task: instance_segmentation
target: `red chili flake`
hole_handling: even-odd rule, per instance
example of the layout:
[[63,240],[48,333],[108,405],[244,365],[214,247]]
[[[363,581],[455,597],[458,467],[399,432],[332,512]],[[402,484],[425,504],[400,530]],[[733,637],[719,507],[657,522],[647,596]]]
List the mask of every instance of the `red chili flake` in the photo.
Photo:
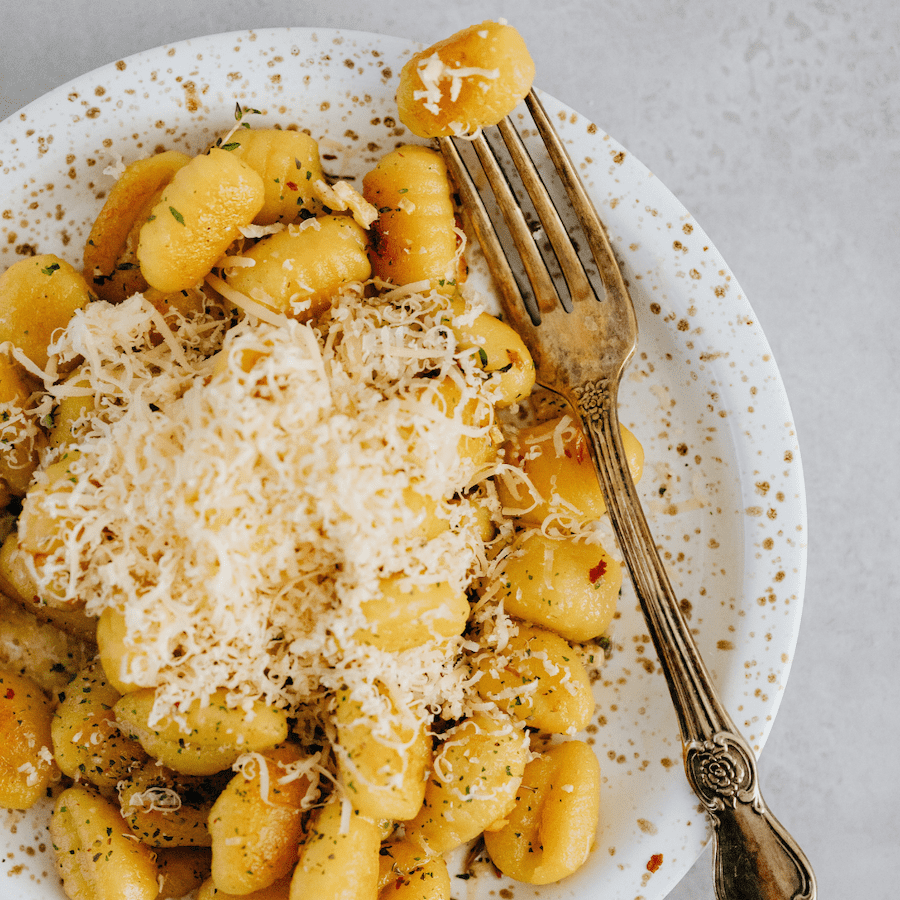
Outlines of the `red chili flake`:
[[297,184],[293,182],[287,180],[286,185],[289,190],[297,192],[299,190]]
[[663,862],[663,854],[654,854],[648,862],[646,867],[651,873],[655,873],[661,866]]
[[8,688],[6,692],[5,697],[7,700],[11,700],[15,697],[15,693],[13,689],[12,688]]
[[607,562],[602,558],[598,563],[598,564],[589,570],[589,577],[592,584],[594,584],[602,578],[606,571],[607,567]]

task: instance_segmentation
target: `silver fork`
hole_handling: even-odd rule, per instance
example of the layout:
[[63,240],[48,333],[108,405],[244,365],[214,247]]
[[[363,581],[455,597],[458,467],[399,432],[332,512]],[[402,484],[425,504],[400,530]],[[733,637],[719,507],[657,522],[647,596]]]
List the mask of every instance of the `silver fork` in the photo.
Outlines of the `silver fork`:
[[497,128],[557,259],[568,288],[569,302],[565,304],[539,249],[525,215],[510,186],[510,178],[483,133],[471,142],[512,239],[534,296],[523,295],[495,227],[454,139],[440,138],[439,144],[498,288],[505,315],[524,340],[536,363],[538,384],[563,397],[579,415],[614,528],[671,693],[680,724],[685,770],[689,783],[707,809],[713,825],[715,893],[719,900],[815,900],[815,876],[802,850],[766,807],[760,792],[755,756],[725,710],[684,620],[646,520],[626,463],[618,425],[617,400],[619,380],[638,343],[635,311],[605,229],[539,99],[532,90],[525,101],[585,235],[604,290],[601,301],[554,204],[517,131],[508,117]]

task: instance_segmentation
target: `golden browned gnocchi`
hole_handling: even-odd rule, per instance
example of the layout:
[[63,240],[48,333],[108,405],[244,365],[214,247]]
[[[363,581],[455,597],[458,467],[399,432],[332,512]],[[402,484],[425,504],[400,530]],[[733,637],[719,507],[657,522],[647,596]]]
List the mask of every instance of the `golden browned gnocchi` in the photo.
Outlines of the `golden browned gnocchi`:
[[84,249],[84,274],[97,296],[110,302],[118,302],[147,287],[147,283],[141,273],[136,254],[141,228],[176,172],[190,162],[191,156],[177,151],[164,151],[149,157],[137,160],[128,165],[117,179],[92,227]]
[[[601,518],[606,513],[606,503],[595,472],[583,431],[571,416],[564,415],[516,431],[510,437],[505,447],[507,460],[520,469],[524,476],[514,473],[498,479],[498,491],[506,507],[524,523],[539,526],[550,517],[566,522],[580,523]],[[631,477],[635,483],[639,481],[643,470],[643,450],[638,440],[625,426],[619,426]]]
[[157,760],[145,759],[143,765],[132,767],[116,786],[120,810],[131,831],[144,843],[155,848],[196,847],[209,847],[212,843],[208,825],[210,811],[225,782],[221,775],[207,778],[179,774],[160,764]]
[[200,888],[209,875],[211,858],[208,848],[184,847],[162,848],[156,851],[156,858],[160,888],[157,900],[180,900]]
[[447,531],[449,527],[449,515],[446,503],[431,496],[426,492],[420,489],[420,484],[412,481],[409,485],[404,487],[402,492],[406,508],[416,516],[415,531],[423,540],[430,540]]
[[117,807],[89,788],[76,784],[63,791],[57,799],[50,821],[50,834],[56,851],[58,868],[65,891],[72,900],[120,900],[124,897],[134,900],[156,900],[159,892],[158,873],[154,854],[150,848],[135,838],[122,818]]
[[43,435],[29,418],[27,411],[32,390],[25,382],[24,372],[4,353],[0,353],[0,437],[4,451],[0,456],[0,493],[20,497],[24,495],[38,464],[39,452]]
[[420,847],[408,841],[395,839],[383,843],[380,853],[380,863],[378,900],[451,900],[451,883],[447,865],[443,858],[427,853]]
[[578,870],[586,861],[595,836],[599,811],[600,771],[596,755],[585,742],[569,741],[554,746],[527,764],[514,807],[503,827],[485,833],[485,844],[492,861],[503,872],[520,881],[532,884],[545,884],[558,881]]
[[[334,746],[338,771],[344,793],[355,809],[372,819],[383,818],[399,821],[411,819],[420,809],[424,798],[426,777],[431,766],[431,740],[424,723],[409,716],[404,720],[388,697],[383,696],[387,708],[379,713],[365,711],[362,703],[352,698],[347,691],[339,691],[336,697],[335,719],[337,728],[337,740]],[[388,721],[390,734],[383,734]]]
[[69,636],[62,642],[72,648],[80,646],[82,653],[92,652],[96,631],[96,620],[85,613],[83,606],[59,603],[59,598],[47,591],[39,591],[27,561],[27,555],[19,549],[17,532],[13,531],[6,538],[0,548],[0,591],[19,604],[40,623],[57,628]]
[[226,144],[229,151],[256,171],[262,179],[265,191],[263,206],[254,218],[254,224],[267,225],[292,222],[321,214],[323,205],[316,192],[316,185],[325,179],[316,141],[305,132],[283,129],[241,129]]
[[530,353],[519,335],[508,325],[489,313],[481,312],[473,319],[467,313],[465,303],[457,299],[450,304],[453,317],[451,324],[459,348],[476,350],[485,372],[491,373],[497,407],[510,406],[527,398],[534,387],[536,374],[534,362]]
[[342,215],[329,215],[310,219],[264,238],[241,255],[254,265],[235,269],[227,278],[227,285],[272,311],[304,320],[314,317],[330,305],[331,298],[340,288],[355,282],[363,282],[369,278],[371,269],[366,250],[365,231],[350,217]]
[[238,895],[225,892],[217,888],[211,877],[204,881],[198,891],[196,900],[290,900],[291,878],[287,876],[264,888],[245,894]]
[[0,576],[0,669],[27,676],[52,698],[56,698],[69,682],[90,660],[95,649],[90,642],[72,635],[36,615],[37,610],[26,609],[23,605],[5,595]]
[[394,284],[405,285],[425,281],[436,287],[449,290],[462,280],[461,259],[451,185],[443,157],[431,148],[415,145],[405,145],[386,155],[363,179],[363,196],[378,212],[378,218],[372,227],[370,254],[374,275]]
[[304,761],[306,754],[295,744],[284,744],[254,756],[230,781],[213,805],[208,817],[212,851],[212,878],[218,890],[243,895],[268,887],[292,873],[303,834],[302,812],[319,798],[314,784],[305,772],[294,778],[291,766]]
[[63,455],[38,471],[31,487],[23,501],[17,531],[6,539],[10,545],[5,554],[4,575],[24,602],[36,602],[39,606],[67,611],[77,610],[85,605],[82,598],[66,598],[62,578],[54,578],[39,590],[36,579],[40,577],[47,557],[64,543],[66,533],[74,524],[73,519],[57,501],[72,491],[78,480],[71,465],[79,456],[75,451]]
[[431,642],[441,642],[463,633],[471,610],[466,596],[447,581],[423,585],[411,584],[404,576],[394,575],[380,580],[374,598],[362,602],[362,612],[368,623],[366,628],[356,633],[356,640],[389,651],[403,651]]
[[250,225],[264,205],[265,191],[262,179],[251,167],[227,151],[214,147],[208,153],[192,158],[189,163],[177,171],[141,227],[137,250],[141,273],[148,284],[164,293],[191,289],[200,283],[231,243],[240,236],[239,227]]
[[445,733],[427,783],[423,805],[416,817],[406,825],[406,836],[413,842],[435,854],[445,853],[476,837],[511,810],[529,753],[527,736],[504,714],[477,713]]
[[51,342],[68,324],[75,312],[85,306],[90,300],[90,291],[82,275],[69,263],[54,254],[41,254],[17,261],[0,275],[0,343],[8,341],[18,348],[38,367],[43,368],[48,364],[48,348]]
[[90,389],[87,381],[77,369],[73,374],[66,378],[65,383],[73,389],[73,393],[62,397],[54,409],[52,415],[52,425],[47,436],[50,447],[61,448],[75,441],[77,427],[94,408],[94,399],[92,394],[82,392]]
[[513,27],[503,23],[486,21],[463,30],[414,55],[403,67],[396,96],[401,121],[417,136],[427,137],[469,134],[480,128],[495,124],[512,111],[528,92],[534,77],[534,63],[521,36]]
[[308,832],[300,849],[300,857],[291,879],[290,900],[305,900],[312,897],[327,897],[336,900],[373,900],[376,896],[379,877],[381,830],[377,822],[342,804],[341,799],[334,798],[321,807]]
[[124,733],[138,741],[147,753],[176,772],[188,775],[210,775],[228,768],[244,753],[269,749],[283,742],[288,734],[287,713],[256,701],[251,710],[229,707],[224,691],[217,692],[206,706],[196,700],[177,717],[168,716],[156,721],[153,716],[155,693],[154,688],[145,688],[121,697],[115,704],[115,716]]
[[36,481],[24,501],[19,523],[18,543],[20,548],[36,557],[45,556],[50,553],[62,543],[65,533],[73,523],[70,517],[60,513],[58,506],[53,501],[62,492],[69,492],[77,482],[77,476],[71,466],[79,454],[75,451],[42,468]]
[[110,607],[98,617],[96,637],[98,648],[98,657],[108,680],[120,694],[129,694],[140,690],[142,686],[132,679],[131,672],[133,667],[145,661],[139,645],[139,637],[128,632],[124,615],[120,610]]
[[31,679],[13,672],[0,671],[0,807],[11,809],[26,809],[33,806],[59,774],[52,752],[51,726],[52,708],[48,698]]
[[466,428],[457,441],[457,451],[460,458],[467,461],[476,469],[496,457],[497,431],[492,426],[493,413],[490,405],[480,402],[476,398],[465,397],[458,382],[451,376],[432,379],[420,379],[409,392],[416,401],[429,403],[433,408],[433,414],[459,420]]
[[111,791],[135,769],[141,767],[147,757],[140,745],[121,733],[115,718],[114,707],[120,697],[119,693],[108,681],[99,662],[94,661],[75,677],[66,688],[62,699],[54,714],[52,725],[54,757],[62,772],[71,778],[90,782],[102,790]]
[[589,677],[577,650],[562,637],[546,629],[520,622],[504,648],[499,651],[485,651],[475,656],[473,662],[478,679],[474,685],[481,697],[496,703],[498,707],[529,726],[551,734],[573,734],[584,729],[590,722],[595,706]]
[[0,548],[0,591],[18,603],[39,622],[58,628],[74,640],[69,642],[71,647],[76,641],[81,640],[85,649],[93,646],[96,630],[96,619],[87,615],[82,605],[61,603],[60,598],[51,591],[39,591],[28,563],[28,555],[19,550],[17,534],[14,530],[7,537]]
[[492,586],[510,614],[550,630],[571,641],[584,642],[600,636],[607,630],[614,616],[622,581],[621,566],[595,541],[588,538],[552,538],[537,530],[525,532],[518,538]]

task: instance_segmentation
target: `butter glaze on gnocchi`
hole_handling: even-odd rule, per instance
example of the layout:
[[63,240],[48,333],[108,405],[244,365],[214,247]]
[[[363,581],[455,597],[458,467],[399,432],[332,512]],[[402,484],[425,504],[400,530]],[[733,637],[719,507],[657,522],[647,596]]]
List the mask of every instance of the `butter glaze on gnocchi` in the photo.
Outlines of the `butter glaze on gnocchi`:
[[[24,260],[0,276],[0,401],[6,416],[0,464],[0,498],[12,511],[0,554],[0,588],[17,612],[1,625],[42,651],[1,673],[0,801],[24,809],[50,789],[58,796],[50,825],[64,888],[73,900],[180,896],[293,900],[315,896],[365,900],[449,900],[451,881],[445,855],[483,835],[487,852],[502,872],[537,885],[565,878],[587,859],[599,814],[600,773],[591,747],[576,738],[595,713],[591,680],[615,612],[622,571],[594,525],[605,509],[574,420],[535,398],[535,369],[524,343],[466,283],[466,238],[442,157],[429,147],[404,142],[352,185],[325,174],[315,139],[296,127],[247,127],[239,107],[239,126],[193,157],[169,149],[122,165],[85,245],[81,271],[56,256]],[[416,136],[474,131],[504,116],[529,88],[534,66],[517,32],[503,23],[481,23],[414,57],[404,69],[397,95],[401,118]],[[624,433],[635,479],[644,463],[638,440]],[[61,682],[34,670],[47,658],[66,675]]]

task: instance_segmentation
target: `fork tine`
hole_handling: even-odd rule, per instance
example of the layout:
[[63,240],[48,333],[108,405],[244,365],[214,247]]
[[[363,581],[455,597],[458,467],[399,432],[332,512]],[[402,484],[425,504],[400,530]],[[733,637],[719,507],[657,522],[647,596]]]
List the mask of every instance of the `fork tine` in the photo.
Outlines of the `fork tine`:
[[605,290],[607,301],[615,303],[619,314],[625,316],[633,335],[637,334],[637,324],[633,305],[609,239],[606,229],[586,191],[562,141],[533,88],[526,97],[526,104],[583,229]]
[[[492,195],[500,210],[515,248],[518,259],[522,265],[531,288],[536,308],[532,307],[529,311],[536,321],[540,320],[542,314],[553,312],[559,305],[560,299],[553,280],[535,241],[527,221],[510,183],[491,146],[482,133],[469,140],[490,186]],[[486,210],[481,205],[480,209],[485,218],[485,224],[492,234],[497,234]]]
[[516,128],[507,116],[499,123],[498,127],[518,173],[535,209],[559,263],[573,303],[586,299],[596,300],[597,296],[569,235],[542,179]]
[[528,304],[522,293],[480,194],[457,148],[450,138],[443,137],[438,139],[439,146],[454,182],[460,194],[460,199],[487,260],[496,285],[502,296],[503,307],[509,317],[514,320],[510,324],[521,333],[527,333],[534,327],[528,312]]
[[561,302],[555,285],[544,260],[535,242],[531,229],[515,196],[509,181],[486,138],[481,134],[471,141],[507,226],[532,288],[538,309],[542,314],[554,311]]

